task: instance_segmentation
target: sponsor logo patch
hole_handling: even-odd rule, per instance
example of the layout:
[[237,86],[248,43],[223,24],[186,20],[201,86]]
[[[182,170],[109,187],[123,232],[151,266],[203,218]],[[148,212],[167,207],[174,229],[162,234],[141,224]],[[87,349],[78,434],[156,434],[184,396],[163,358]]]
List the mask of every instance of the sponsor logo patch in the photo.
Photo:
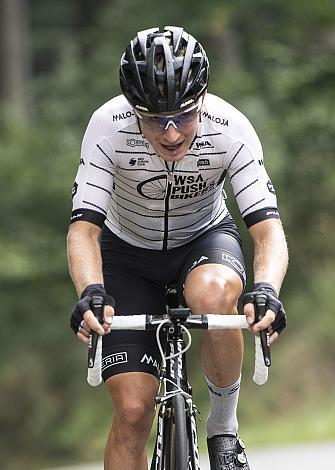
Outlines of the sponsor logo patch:
[[[201,196],[211,190],[215,188],[215,181],[208,182],[203,178],[201,174],[195,176],[193,175],[182,175],[174,174],[173,177],[170,199],[189,199]],[[149,199],[161,200],[165,199],[167,179],[166,175],[160,175],[149,179],[138,184],[137,189],[138,193],[142,196]],[[136,161],[133,157],[131,165],[135,165]]]
[[180,107],[182,108],[194,102],[194,100],[192,99],[188,100],[187,101],[182,103]]
[[223,261],[228,265],[231,265],[234,269],[235,271],[239,272],[242,276],[242,277],[245,283],[246,279],[246,276],[243,264],[239,261],[237,257],[226,251],[227,252],[222,252],[221,256]]
[[223,117],[212,115],[205,111],[201,114],[205,117],[213,122],[220,124],[220,125],[228,127],[229,125],[228,119],[224,119]]
[[153,367],[157,370],[159,370],[159,365],[157,360],[152,357],[152,355],[144,354],[140,362],[143,363],[147,363],[145,364],[150,365]]
[[138,158],[132,157],[129,161],[129,165],[132,166],[142,166],[142,167],[146,165],[146,164],[150,162],[143,157],[136,157]]
[[188,271],[189,272],[194,268],[204,261],[208,260],[208,257],[204,256],[201,256],[199,259],[194,261]]
[[128,112],[125,112],[117,114],[113,114],[112,119],[113,122],[123,120],[131,117],[131,116],[135,114],[131,111],[126,111]]
[[77,193],[78,187],[78,183],[76,182],[74,182],[72,189],[72,199]]
[[198,167],[203,166],[209,166],[210,164],[210,163],[209,159],[199,159],[197,163],[197,165]]
[[102,371],[103,371],[108,368],[118,364],[127,363],[128,359],[127,352],[118,352],[105,357],[102,361]]
[[134,147],[142,146],[148,148],[149,148],[149,143],[143,140],[131,139],[127,139],[127,146]]
[[214,148],[214,146],[208,141],[198,141],[200,142],[195,142],[196,149],[209,148]]
[[81,213],[77,213],[79,214],[76,214],[72,216],[71,217],[71,221],[73,221],[77,219],[78,218],[80,218],[84,215]]
[[148,108],[144,107],[140,105],[135,105],[136,108],[144,111],[148,111]]
[[279,217],[279,212],[275,210],[271,210],[273,211],[267,211],[266,213],[266,217],[273,216]]
[[271,180],[268,180],[267,185],[268,191],[273,194],[275,195],[276,193],[272,183]]

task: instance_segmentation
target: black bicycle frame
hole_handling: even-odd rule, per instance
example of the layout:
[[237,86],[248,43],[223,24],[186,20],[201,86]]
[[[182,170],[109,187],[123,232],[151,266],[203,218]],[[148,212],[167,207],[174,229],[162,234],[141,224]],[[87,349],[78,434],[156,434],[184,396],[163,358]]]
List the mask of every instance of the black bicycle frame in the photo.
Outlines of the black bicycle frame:
[[[177,394],[181,394],[185,400],[186,420],[187,433],[189,440],[189,453],[192,470],[200,470],[200,464],[196,423],[195,417],[197,410],[192,400],[192,389],[187,379],[186,354],[184,353],[166,360],[166,367],[161,369],[160,378],[160,386],[164,385],[165,391],[165,395],[156,397],[156,402],[161,404],[158,415],[157,431],[157,435],[155,448],[151,466],[151,470],[165,470],[163,467],[165,447],[166,441],[165,436],[165,432],[168,426],[168,421],[170,418],[169,410],[171,407],[172,397]],[[166,357],[179,353],[185,348],[185,344],[181,325],[189,314],[189,309],[181,308],[169,309],[169,317],[171,322],[165,329],[167,335],[165,353]]]

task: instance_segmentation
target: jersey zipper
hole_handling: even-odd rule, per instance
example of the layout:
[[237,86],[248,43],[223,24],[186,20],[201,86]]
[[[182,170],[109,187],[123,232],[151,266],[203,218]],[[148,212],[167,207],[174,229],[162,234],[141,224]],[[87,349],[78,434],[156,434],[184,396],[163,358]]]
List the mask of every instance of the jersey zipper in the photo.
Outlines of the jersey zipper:
[[166,251],[168,247],[168,245],[169,219],[169,205],[172,188],[174,177],[175,162],[172,163],[172,168],[170,169],[166,161],[165,164],[167,172],[167,182],[165,196],[165,202],[164,225],[164,231],[163,246],[162,251]]

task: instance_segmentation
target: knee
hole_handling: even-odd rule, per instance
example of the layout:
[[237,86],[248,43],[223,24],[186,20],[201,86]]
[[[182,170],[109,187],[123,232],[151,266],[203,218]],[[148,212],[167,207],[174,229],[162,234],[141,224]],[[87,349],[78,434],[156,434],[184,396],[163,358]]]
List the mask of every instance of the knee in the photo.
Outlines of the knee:
[[117,416],[120,424],[128,429],[130,428],[137,431],[137,432],[146,431],[148,427],[151,427],[155,409],[154,401],[150,402],[145,400],[124,398],[116,405],[115,409],[115,413]]
[[199,282],[190,283],[185,285],[185,300],[194,313],[237,313],[237,303],[242,291],[242,283],[238,276],[226,278],[222,276],[204,274]]

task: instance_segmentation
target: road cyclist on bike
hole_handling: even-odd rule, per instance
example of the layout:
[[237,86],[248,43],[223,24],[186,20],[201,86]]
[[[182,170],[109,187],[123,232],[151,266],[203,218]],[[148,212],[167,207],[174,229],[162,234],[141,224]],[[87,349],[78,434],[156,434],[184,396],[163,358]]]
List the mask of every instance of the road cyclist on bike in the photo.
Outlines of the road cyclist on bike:
[[[180,303],[189,307],[193,313],[237,314],[237,304],[246,284],[245,268],[239,233],[225,203],[224,180],[229,177],[237,204],[254,244],[254,288],[243,297],[244,312],[254,334],[268,327],[272,344],[287,323],[278,297],[287,266],[287,246],[278,211],[275,191],[265,169],[261,144],[251,124],[242,113],[222,99],[207,92],[209,71],[208,59],[202,45],[181,27],[166,26],[162,31],[156,28],[141,31],[131,40],[122,56],[119,73],[122,94],[108,101],[94,112],[84,135],[79,168],[73,188],[73,211],[68,237],[68,256],[70,273],[80,299],[71,316],[71,326],[79,339],[87,343],[91,329],[103,335],[102,375],[113,401],[113,417],[105,451],[105,470],[147,470],[146,444],[154,417],[160,357],[154,333],[149,331],[110,331],[110,316],[115,315],[153,314],[164,313],[166,287],[177,282]],[[241,330],[203,332],[202,362],[209,393],[211,407],[207,421],[208,449],[212,470],[249,469],[244,446],[238,434],[237,408],[241,378],[243,340]],[[105,299],[104,322],[100,325],[90,309],[90,301],[97,294]],[[260,322],[255,323],[254,304],[260,293],[266,296],[266,313]]]

